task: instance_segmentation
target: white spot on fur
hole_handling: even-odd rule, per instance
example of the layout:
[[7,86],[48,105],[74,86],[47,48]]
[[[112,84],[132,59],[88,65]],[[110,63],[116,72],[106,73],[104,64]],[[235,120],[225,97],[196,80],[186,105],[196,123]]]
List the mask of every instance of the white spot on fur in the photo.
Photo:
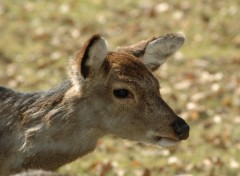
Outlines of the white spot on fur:
[[18,150],[21,151],[25,151],[29,148],[27,147],[31,147],[31,145],[29,145],[30,140],[29,139],[33,134],[34,133],[38,131],[42,128],[42,126],[44,125],[40,124],[27,130],[26,131],[24,135],[24,142],[20,149]]

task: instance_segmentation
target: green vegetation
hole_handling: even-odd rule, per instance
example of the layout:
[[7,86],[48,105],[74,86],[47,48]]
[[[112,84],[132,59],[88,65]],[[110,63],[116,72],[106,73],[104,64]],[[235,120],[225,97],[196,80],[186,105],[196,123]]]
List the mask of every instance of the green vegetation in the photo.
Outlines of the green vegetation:
[[0,5],[0,84],[16,89],[27,91],[32,90],[43,90],[54,86],[67,77],[66,68],[69,60],[88,37],[95,33],[100,33],[108,40],[111,48],[121,45],[131,44],[140,40],[172,32],[181,32],[185,34],[187,40],[183,48],[168,61],[156,74],[161,84],[163,96],[179,115],[185,118],[191,126],[191,135],[188,141],[184,141],[177,149],[172,150],[160,149],[154,146],[144,145],[124,140],[111,136],[101,139],[96,150],[92,153],[69,165],[62,167],[59,172],[81,175],[118,176],[129,176],[186,175],[233,176],[240,175],[240,90],[240,4],[238,0],[198,1],[185,1],[175,0],[171,1],[149,0],[125,0],[121,1],[102,0],[82,1],[72,0],[67,1],[61,0],[52,1],[46,0],[1,0]]

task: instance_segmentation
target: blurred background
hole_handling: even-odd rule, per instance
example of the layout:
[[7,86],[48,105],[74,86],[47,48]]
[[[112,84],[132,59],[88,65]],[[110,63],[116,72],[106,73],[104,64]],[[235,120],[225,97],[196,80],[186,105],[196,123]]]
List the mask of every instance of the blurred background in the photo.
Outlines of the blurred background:
[[155,74],[159,80],[162,88],[161,92],[164,98],[172,108],[190,124],[191,132],[189,140],[183,142],[177,149],[169,150],[120,139],[113,136],[106,137],[100,140],[96,150],[92,153],[70,164],[60,168],[58,172],[87,176],[91,175],[104,176],[155,176],[160,175],[193,176],[197,175],[216,176],[240,176],[240,41],[240,0],[204,0],[200,1],[196,0],[189,1],[183,0],[162,1],[158,0],[124,0],[120,1],[106,0],[71,0],[67,1],[61,0],[52,1],[44,0],[0,0],[0,84],[9,87],[23,91],[42,90],[55,86],[67,77],[66,70],[69,60],[81,46],[85,40],[95,33],[100,33],[108,40],[110,48],[134,43],[138,41],[173,32],[182,32],[186,37],[186,44],[160,68]]

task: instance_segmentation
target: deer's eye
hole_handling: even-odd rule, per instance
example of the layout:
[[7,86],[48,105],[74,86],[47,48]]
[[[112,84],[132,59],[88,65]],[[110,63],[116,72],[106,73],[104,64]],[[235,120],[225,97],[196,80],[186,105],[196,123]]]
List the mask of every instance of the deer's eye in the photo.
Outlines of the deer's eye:
[[112,91],[114,92],[113,93],[115,97],[120,98],[128,98],[130,94],[130,92],[126,89],[116,89]]

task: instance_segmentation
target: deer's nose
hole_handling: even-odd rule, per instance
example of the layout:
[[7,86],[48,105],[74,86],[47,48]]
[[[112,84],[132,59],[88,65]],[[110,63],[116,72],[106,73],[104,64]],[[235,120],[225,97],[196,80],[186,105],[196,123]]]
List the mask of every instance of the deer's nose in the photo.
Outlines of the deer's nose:
[[177,120],[174,121],[172,125],[175,133],[178,137],[180,140],[184,140],[188,138],[189,136],[190,127],[189,126],[184,120],[179,117],[178,116]]

